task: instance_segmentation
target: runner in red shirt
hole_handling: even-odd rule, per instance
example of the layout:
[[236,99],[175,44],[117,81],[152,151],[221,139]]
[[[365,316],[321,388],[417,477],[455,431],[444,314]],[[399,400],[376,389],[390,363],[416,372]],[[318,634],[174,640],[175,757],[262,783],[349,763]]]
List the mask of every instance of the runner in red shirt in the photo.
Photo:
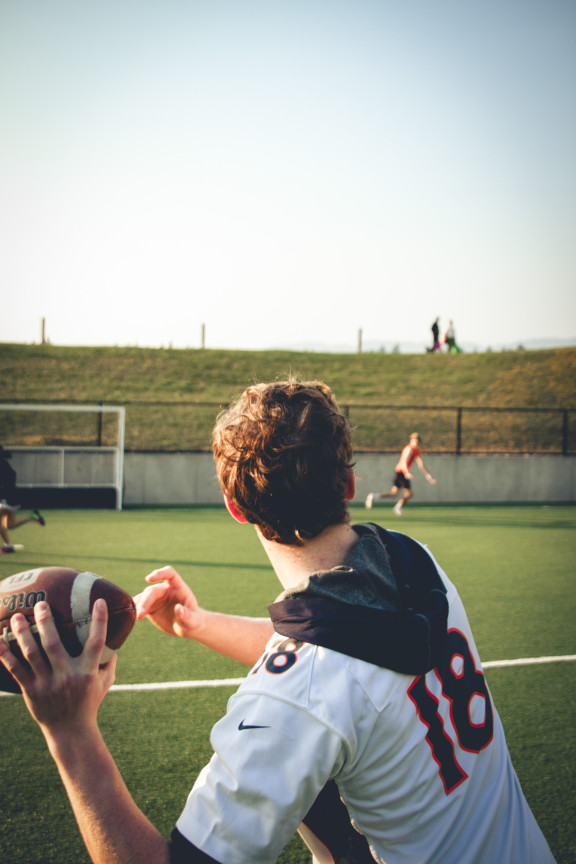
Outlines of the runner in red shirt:
[[414,460],[431,485],[437,482],[428,471],[421,457],[422,450],[419,433],[411,433],[409,442],[403,449],[399,460],[396,466],[392,489],[388,492],[374,493],[369,493],[365,502],[366,509],[371,509],[374,503],[382,498],[396,497],[400,489],[404,489],[402,498],[394,505],[394,511],[397,516],[402,516],[402,508],[412,495],[411,485],[412,475],[410,470]]

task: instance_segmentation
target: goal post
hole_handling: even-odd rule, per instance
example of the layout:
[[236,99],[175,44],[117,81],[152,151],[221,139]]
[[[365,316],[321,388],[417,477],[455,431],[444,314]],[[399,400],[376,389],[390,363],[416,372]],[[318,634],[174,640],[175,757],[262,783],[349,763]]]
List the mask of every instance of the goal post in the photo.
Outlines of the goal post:
[[125,427],[125,407],[115,405],[93,405],[0,403],[0,442],[4,448],[12,453],[12,463],[17,475],[18,489],[56,489],[79,490],[112,489],[115,493],[115,508],[121,510],[123,502]]

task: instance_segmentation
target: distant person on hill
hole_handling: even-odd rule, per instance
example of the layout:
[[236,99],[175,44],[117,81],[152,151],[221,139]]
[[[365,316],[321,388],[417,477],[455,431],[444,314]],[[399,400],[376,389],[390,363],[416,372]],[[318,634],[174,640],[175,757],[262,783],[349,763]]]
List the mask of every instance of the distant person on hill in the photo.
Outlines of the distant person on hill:
[[7,451],[0,445],[0,533],[3,543],[0,553],[13,553],[15,549],[10,538],[9,531],[29,522],[34,521],[43,526],[45,525],[45,520],[38,510],[33,510],[30,515],[16,518],[16,512],[20,509],[16,480],[17,476],[15,471],[8,461],[11,457],[11,453]]
[[449,324],[444,337],[444,343],[446,344],[448,353],[461,353],[461,349],[458,345],[456,341],[456,337],[454,325],[452,320],[450,320]]
[[440,352],[439,331],[439,323],[440,319],[436,318],[431,328],[433,339],[432,346],[427,349],[428,353],[436,352]]
[[[217,475],[230,515],[256,534],[283,589],[264,618],[217,613],[200,607],[192,590],[171,566],[149,573],[147,589],[135,598],[139,618],[147,617],[165,633],[194,640],[251,667],[211,734],[213,756],[198,775],[168,840],[149,822],[130,794],[98,727],[97,712],[114,679],[117,656],[101,666],[107,620],[105,604],[96,600],[89,638],[80,657],[67,656],[46,603],[36,604],[35,618],[47,659],[43,658],[23,615],[11,619],[19,646],[32,668],[27,670],[0,638],[0,659],[21,685],[26,706],[42,730],[66,788],[93,864],[273,864],[298,830],[312,851],[313,861],[346,864],[553,864],[552,855],[520,787],[461,599],[454,585],[424,546],[413,539],[373,524],[351,525],[347,502],[355,496],[351,426],[324,383],[288,381],[250,386],[217,420],[212,439]],[[193,709],[183,739],[174,738],[174,759],[187,760],[186,741],[198,733]],[[171,781],[170,771],[157,765],[155,780],[159,792]]]
[[410,436],[409,442],[403,449],[395,470],[393,485],[390,491],[378,493],[369,493],[365,501],[365,507],[370,510],[375,503],[382,498],[396,497],[400,489],[403,489],[403,495],[393,508],[397,516],[403,516],[403,508],[413,493],[411,486],[412,475],[410,470],[414,460],[430,484],[434,485],[436,482],[425,466],[421,456],[422,451],[419,433],[414,432]]

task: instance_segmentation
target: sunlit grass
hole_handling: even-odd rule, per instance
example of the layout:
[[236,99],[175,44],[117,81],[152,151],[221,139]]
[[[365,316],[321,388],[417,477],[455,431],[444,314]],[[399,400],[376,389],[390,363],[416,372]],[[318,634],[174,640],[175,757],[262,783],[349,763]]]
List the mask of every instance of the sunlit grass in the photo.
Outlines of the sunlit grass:
[[[368,518],[425,542],[461,591],[483,661],[576,653],[574,564],[575,507],[424,507],[412,506],[402,520],[393,520],[391,508],[374,508]],[[222,507],[166,511],[46,511],[47,526],[27,525],[17,531],[24,550],[0,560],[0,577],[31,567],[55,564],[90,569],[122,585],[133,594],[142,589],[147,572],[168,562],[176,566],[206,608],[262,616],[280,588],[252,528],[235,524]],[[139,806],[167,837],[173,827],[196,775],[210,756],[209,730],[224,711],[234,687],[108,694],[101,711],[101,725],[106,739]],[[576,832],[572,816],[576,809],[575,663],[486,670],[486,676],[503,722],[513,760],[529,802],[546,835],[559,864],[572,864],[576,858]],[[0,822],[0,862],[7,864],[89,864],[64,792],[41,735],[18,697],[0,697],[0,757],[3,768],[3,818]],[[138,623],[119,655],[118,684],[242,677],[247,669],[188,642],[167,637],[146,621]],[[308,864],[309,857],[297,837],[280,857],[281,864]],[[365,521],[368,515],[363,507],[352,507],[353,521]]]

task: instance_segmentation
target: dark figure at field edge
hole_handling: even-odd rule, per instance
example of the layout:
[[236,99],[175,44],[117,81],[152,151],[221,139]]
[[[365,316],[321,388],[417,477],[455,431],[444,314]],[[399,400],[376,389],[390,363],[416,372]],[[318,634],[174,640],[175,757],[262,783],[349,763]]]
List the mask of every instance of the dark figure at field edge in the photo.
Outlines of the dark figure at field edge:
[[16,514],[20,507],[18,503],[18,494],[16,482],[17,474],[8,461],[11,457],[11,453],[0,446],[0,536],[3,542],[0,553],[14,553],[15,549],[11,541],[9,531],[33,521],[43,526],[45,525],[45,520],[38,510],[34,510],[28,515],[17,518]]
[[439,340],[439,323],[440,319],[437,317],[434,322],[431,328],[433,338],[431,347],[426,349],[428,353],[439,352],[441,347]]

